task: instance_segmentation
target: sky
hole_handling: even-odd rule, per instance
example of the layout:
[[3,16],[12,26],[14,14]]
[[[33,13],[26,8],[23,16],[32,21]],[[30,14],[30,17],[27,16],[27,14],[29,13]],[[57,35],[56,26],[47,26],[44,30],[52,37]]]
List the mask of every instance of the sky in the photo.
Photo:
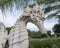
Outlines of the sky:
[[[23,10],[16,11],[14,8],[12,13],[10,13],[10,12],[6,10],[6,13],[4,17],[4,13],[3,15],[0,9],[0,21],[3,22],[6,27],[10,27],[14,25],[18,18],[22,16],[21,15],[23,12]],[[57,23],[58,23],[58,19],[52,18],[53,19],[45,20],[44,23],[44,27],[48,30],[52,30],[53,26]],[[32,31],[38,31],[39,30],[37,26],[34,24],[30,22],[29,23],[28,22],[26,26],[28,30],[29,29]]]
[[[10,27],[14,25],[18,18],[21,17],[21,13],[22,15],[24,10],[22,8],[18,10],[16,10],[16,6],[14,4],[12,11],[13,12],[11,12],[6,9],[4,13],[6,14],[3,14],[0,9],[0,22],[3,22],[6,27]],[[44,21],[44,27],[48,30],[52,30],[53,26],[58,23],[58,19],[54,18],[47,20]],[[29,29],[32,31],[38,31],[39,30],[37,26],[34,24],[30,22],[29,23],[28,22],[26,26],[28,30]],[[55,12],[57,10],[53,11],[50,13],[45,14],[45,17],[50,14]],[[44,6],[45,5],[41,5],[40,8],[42,9]]]

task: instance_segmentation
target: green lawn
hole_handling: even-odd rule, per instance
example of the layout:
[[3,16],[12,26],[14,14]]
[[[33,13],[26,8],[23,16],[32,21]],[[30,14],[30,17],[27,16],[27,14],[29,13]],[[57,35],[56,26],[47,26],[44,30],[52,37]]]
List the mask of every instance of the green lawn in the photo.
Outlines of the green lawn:
[[[47,38],[41,39],[30,38],[29,40],[30,44],[30,48],[56,48],[54,44],[50,41],[51,40]],[[57,48],[60,48],[60,39],[59,37],[56,41],[56,39],[52,39],[55,44],[56,44]]]

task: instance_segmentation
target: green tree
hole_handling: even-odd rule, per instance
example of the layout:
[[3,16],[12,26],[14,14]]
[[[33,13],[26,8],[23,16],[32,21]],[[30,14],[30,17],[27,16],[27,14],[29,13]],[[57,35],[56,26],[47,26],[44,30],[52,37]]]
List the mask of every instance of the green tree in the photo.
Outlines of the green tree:
[[56,35],[60,36],[60,24],[56,24],[55,26],[54,24],[53,31],[54,31]]
[[[60,12],[60,3],[59,5],[60,1],[60,0],[0,0],[0,8],[3,12],[6,8],[11,8],[12,10],[13,4],[15,4],[17,9],[20,9],[22,6],[24,8],[29,5],[31,8],[34,4],[38,3],[39,5],[43,5],[43,9],[45,9],[45,14],[48,14],[50,15],[47,16],[47,18],[56,17],[60,18],[59,15],[60,17],[60,15],[57,14]],[[53,11],[55,11],[55,12],[50,14],[49,13]],[[30,2],[31,2],[31,3],[30,4]]]
[[6,27],[6,29],[8,33],[9,34],[12,27]]
[[[10,9],[11,12],[13,11],[11,9],[12,9],[14,3],[17,9],[24,8],[27,7],[29,5],[31,7],[37,3],[41,6],[41,5],[43,6],[43,11],[45,9],[45,14],[48,14],[46,18],[50,19],[49,18],[56,17],[59,18],[60,21],[60,15],[58,13],[60,13],[60,0],[0,0],[0,8],[3,11],[3,14],[5,10],[9,10]],[[54,13],[51,13],[51,12],[54,12]],[[49,14],[50,13],[50,14]]]

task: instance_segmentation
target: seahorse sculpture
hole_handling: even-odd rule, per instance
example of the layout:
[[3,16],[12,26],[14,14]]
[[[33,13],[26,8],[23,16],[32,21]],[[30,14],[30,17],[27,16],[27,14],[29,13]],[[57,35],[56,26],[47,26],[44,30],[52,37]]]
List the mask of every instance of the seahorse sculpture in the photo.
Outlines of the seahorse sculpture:
[[44,17],[44,12],[40,9],[38,5],[36,3],[36,5],[32,7],[34,8],[31,8],[27,7],[23,13],[21,18],[17,19],[16,23],[10,32],[8,39],[9,41],[9,48],[29,48],[29,46],[28,33],[26,28],[26,24],[29,22],[31,22],[37,25],[39,29],[42,34],[47,34],[47,32],[43,25]]

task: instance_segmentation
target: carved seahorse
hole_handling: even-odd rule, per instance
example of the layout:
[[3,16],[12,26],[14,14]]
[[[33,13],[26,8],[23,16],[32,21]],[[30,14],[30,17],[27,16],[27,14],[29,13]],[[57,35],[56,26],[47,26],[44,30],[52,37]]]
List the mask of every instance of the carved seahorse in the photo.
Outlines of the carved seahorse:
[[9,48],[28,48],[29,44],[28,37],[28,33],[26,29],[26,19],[25,21],[22,17],[22,19],[18,19],[15,25],[11,31],[9,35],[9,40],[8,38],[9,42]]
[[[43,20],[44,18],[41,12],[42,11],[38,9],[40,8],[36,5],[35,7],[31,8],[27,7],[25,11],[23,12],[22,17],[18,19],[15,25],[11,31],[10,35],[9,36],[9,40],[8,38],[9,42],[9,48],[28,48],[29,47],[28,34],[26,27],[26,23],[30,21],[30,22],[35,23],[38,27],[42,34],[46,34],[47,32],[43,25]],[[38,8],[35,8],[36,7]]]

